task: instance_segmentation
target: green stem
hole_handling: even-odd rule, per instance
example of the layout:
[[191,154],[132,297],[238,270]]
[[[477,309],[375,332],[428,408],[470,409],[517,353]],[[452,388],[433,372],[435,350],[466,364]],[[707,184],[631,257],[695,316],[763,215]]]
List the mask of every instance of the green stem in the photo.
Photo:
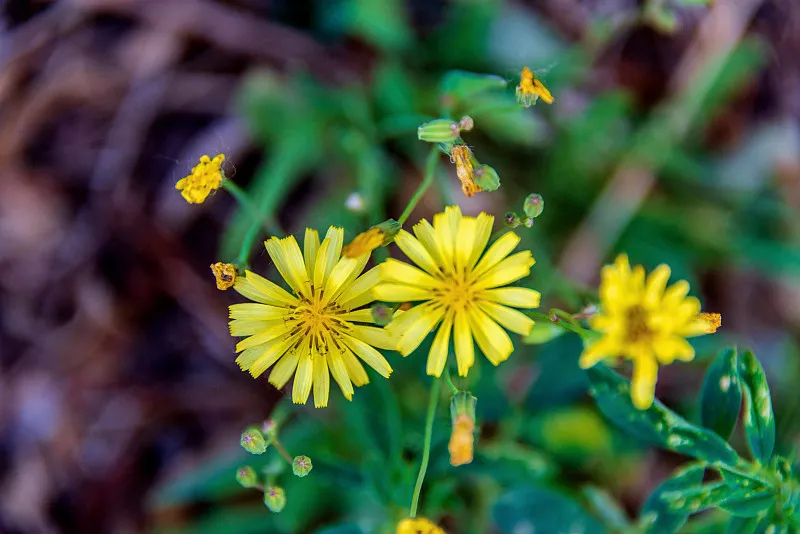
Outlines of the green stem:
[[440,379],[435,379],[432,384],[426,421],[426,425],[424,439],[424,445],[421,463],[413,495],[409,514],[412,519],[416,517],[419,499],[429,460],[434,418],[436,409],[438,402],[441,383]]
[[273,444],[278,451],[285,460],[291,465],[293,464],[293,459],[282,445],[277,439],[273,439]]
[[450,372],[449,367],[445,367],[445,374],[444,376],[447,384],[450,389],[451,393],[454,395],[458,394],[461,391],[453,384]]
[[246,192],[229,179],[222,180],[222,187],[231,194],[243,210],[251,217],[252,221],[243,241],[242,246],[236,260],[236,264],[245,267],[247,266],[250,252],[259,234],[260,226],[268,233],[273,235],[282,233],[282,231],[271,216],[262,215],[252,202]]
[[436,167],[439,160],[439,150],[438,145],[433,145],[429,153],[426,164],[424,177],[422,182],[410,200],[404,211],[399,218],[398,221],[401,226],[404,224],[423,195],[432,183],[435,176]]

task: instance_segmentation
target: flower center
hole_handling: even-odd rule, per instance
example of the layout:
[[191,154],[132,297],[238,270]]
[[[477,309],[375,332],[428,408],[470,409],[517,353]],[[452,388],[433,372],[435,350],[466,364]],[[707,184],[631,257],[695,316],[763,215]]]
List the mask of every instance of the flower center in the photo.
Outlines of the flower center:
[[476,295],[472,285],[466,278],[465,273],[458,273],[444,280],[442,286],[436,290],[437,294],[437,300],[446,307],[452,309],[466,309],[475,299]]
[[647,322],[648,314],[646,310],[641,305],[636,305],[629,307],[626,313],[627,325],[626,337],[628,342],[633,343],[641,341],[645,341],[651,338],[653,333]]

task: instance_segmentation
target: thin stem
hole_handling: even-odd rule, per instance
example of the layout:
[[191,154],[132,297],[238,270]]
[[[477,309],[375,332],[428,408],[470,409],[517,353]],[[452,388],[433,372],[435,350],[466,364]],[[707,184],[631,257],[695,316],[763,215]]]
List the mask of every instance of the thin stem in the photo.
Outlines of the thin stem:
[[246,192],[229,179],[222,180],[222,187],[232,195],[239,205],[252,219],[251,224],[243,240],[241,248],[236,260],[236,264],[245,267],[248,265],[248,259],[253,246],[259,234],[260,226],[268,233],[273,235],[282,233],[282,231],[271,216],[261,214],[252,202]]
[[282,445],[277,439],[273,439],[273,444],[278,451],[285,460],[291,465],[293,464],[293,459]]
[[398,219],[399,224],[402,226],[406,221],[423,195],[432,183],[435,176],[436,167],[439,160],[439,150],[438,145],[433,145],[429,153],[426,164],[424,177],[422,182],[410,200],[404,211]]
[[432,384],[426,422],[423,453],[420,467],[413,495],[409,514],[411,518],[415,518],[417,513],[418,503],[429,460],[433,425],[435,413],[438,402],[441,383],[441,380],[435,379]]
[[458,394],[461,391],[453,384],[450,372],[449,367],[445,366],[445,374],[444,376],[447,384],[450,389],[451,393],[454,395]]

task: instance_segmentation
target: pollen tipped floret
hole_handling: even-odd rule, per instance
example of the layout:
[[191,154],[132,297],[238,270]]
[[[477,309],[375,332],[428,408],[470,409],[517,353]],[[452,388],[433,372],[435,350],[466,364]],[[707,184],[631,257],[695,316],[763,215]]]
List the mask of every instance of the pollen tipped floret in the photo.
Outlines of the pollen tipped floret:
[[513,343],[504,329],[526,336],[534,324],[533,320],[513,308],[534,308],[539,306],[540,293],[531,289],[519,287],[503,287],[528,275],[535,262],[529,250],[509,255],[519,242],[519,237],[512,232],[506,233],[487,248],[492,229],[494,218],[484,213],[474,217],[462,216],[460,208],[452,206],[434,216],[433,226],[425,219],[413,227],[414,235],[402,230],[395,237],[395,243],[418,267],[391,258],[379,266],[381,282],[374,290],[376,299],[388,302],[419,302],[416,306],[396,316],[387,328],[397,341],[397,348],[405,357],[416,349],[430,332],[437,329],[428,357],[427,373],[439,377],[446,364],[452,332],[459,375],[466,376],[474,361],[474,340],[483,354],[495,365],[507,359],[513,350]]
[[676,360],[689,361],[693,359],[695,351],[685,338],[713,333],[721,323],[721,316],[717,314],[701,313],[699,300],[688,296],[689,284],[682,280],[668,287],[666,285],[670,276],[670,267],[662,264],[646,277],[643,266],[630,267],[627,255],[621,254],[612,265],[604,267],[599,292],[601,310],[590,319],[590,327],[603,336],[583,351],[579,364],[586,369],[604,359],[616,360],[619,356],[632,360],[633,368],[631,395],[633,404],[640,409],[647,409],[653,403],[658,366],[672,363]]
[[295,403],[305,403],[313,388],[315,407],[327,407],[331,375],[349,401],[353,396],[353,385],[361,386],[369,381],[361,361],[366,363],[384,377],[388,377],[393,370],[377,348],[394,349],[395,343],[383,328],[375,327],[369,304],[374,300],[371,290],[378,281],[378,267],[362,274],[369,257],[368,253],[352,258],[342,258],[343,229],[331,227],[321,244],[317,231],[306,229],[303,254],[293,236],[281,239],[274,237],[265,243],[267,251],[281,276],[289,286],[290,292],[249,270],[237,280],[234,289],[254,302],[230,306],[230,328],[232,336],[247,337],[236,345],[238,365],[256,377],[273,367],[268,381],[280,389],[294,376],[292,398]]
[[551,104],[555,101],[548,89],[544,86],[540,80],[536,79],[535,75],[528,67],[524,67],[520,76],[520,82],[516,89],[516,94],[518,102],[525,107],[529,107],[535,104],[540,97],[548,104]]
[[175,188],[180,191],[184,199],[190,204],[203,203],[210,193],[219,188],[224,177],[221,166],[225,158],[224,154],[218,154],[213,159],[206,155],[202,156],[198,164],[192,168],[191,173],[177,182]]

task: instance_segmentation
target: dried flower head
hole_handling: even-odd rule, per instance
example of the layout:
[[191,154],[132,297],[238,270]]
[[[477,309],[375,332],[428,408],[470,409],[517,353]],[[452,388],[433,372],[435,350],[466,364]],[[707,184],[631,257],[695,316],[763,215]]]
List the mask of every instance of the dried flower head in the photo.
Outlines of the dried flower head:
[[210,193],[219,188],[224,177],[221,166],[225,158],[224,154],[218,154],[213,159],[206,155],[202,156],[198,164],[192,168],[191,173],[177,182],[175,188],[180,191],[184,199],[191,204],[198,204],[204,202]]
[[227,290],[235,284],[236,276],[236,268],[233,264],[218,262],[210,266],[216,281],[216,285],[219,290]]
[[474,434],[475,420],[466,414],[461,414],[456,419],[453,425],[450,439],[448,444],[448,448],[450,455],[450,462],[454,467],[471,463],[473,459]]
[[533,72],[528,67],[524,67],[520,76],[520,82],[516,89],[516,95],[519,103],[525,107],[529,107],[535,104],[540,96],[545,103],[550,104],[554,103],[554,98],[542,82],[535,77]]
[[457,175],[461,183],[464,196],[471,197],[476,193],[481,191],[481,188],[474,182],[472,158],[471,151],[466,145],[453,145],[450,153],[451,161],[455,163]]
[[685,338],[713,333],[721,323],[721,315],[700,313],[700,300],[687,296],[690,286],[684,279],[666,288],[671,271],[667,265],[660,265],[646,278],[643,266],[631,267],[627,256],[621,253],[613,264],[603,268],[600,289],[600,310],[589,319],[590,328],[602,333],[602,337],[584,350],[579,363],[585,369],[604,359],[615,360],[621,356],[633,361],[631,397],[634,405],[639,409],[649,408],[653,402],[658,366],[669,364],[676,360],[689,361],[693,359],[695,351]]

